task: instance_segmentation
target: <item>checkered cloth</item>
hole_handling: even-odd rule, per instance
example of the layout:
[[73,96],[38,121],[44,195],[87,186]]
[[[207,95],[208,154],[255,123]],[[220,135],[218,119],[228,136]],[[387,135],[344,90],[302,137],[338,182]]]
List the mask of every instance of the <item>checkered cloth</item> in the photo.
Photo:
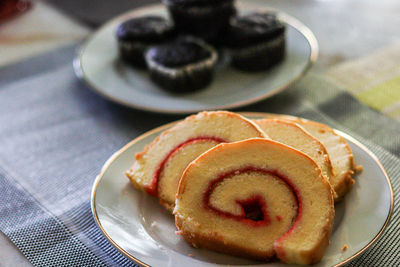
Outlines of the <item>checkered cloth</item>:
[[[95,224],[90,209],[90,193],[93,182],[101,167],[110,155],[132,139],[148,130],[181,117],[146,113],[127,109],[108,102],[90,91],[74,75],[71,62],[75,47],[70,47],[0,70],[0,230],[10,238],[32,264],[39,266],[128,266],[134,265],[109,244]],[[243,111],[273,112],[291,114],[323,122],[350,134],[370,148],[382,162],[392,180],[395,194],[399,194],[400,170],[400,125],[395,121],[361,104],[348,93],[331,84],[322,77],[310,74],[297,85],[276,96],[255,105],[243,109]],[[400,264],[398,255],[400,240],[398,200],[396,196],[394,212],[390,224],[380,240],[368,251],[349,265],[354,266],[394,266]]]
[[400,41],[374,54],[355,60],[343,63],[333,67],[326,73],[337,85],[344,88],[352,94],[363,103],[382,112],[383,113],[400,121]]

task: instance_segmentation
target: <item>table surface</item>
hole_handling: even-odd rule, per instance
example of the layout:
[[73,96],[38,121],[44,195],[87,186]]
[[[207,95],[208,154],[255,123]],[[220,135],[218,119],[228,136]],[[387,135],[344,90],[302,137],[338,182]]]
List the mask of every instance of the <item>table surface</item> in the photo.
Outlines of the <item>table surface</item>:
[[[323,72],[335,64],[352,59],[367,55],[388,45],[400,40],[400,1],[395,0],[265,0],[266,5],[282,10],[296,17],[305,23],[313,31],[317,38],[320,46],[320,56],[313,70]],[[0,72],[10,64],[36,54],[80,40],[90,33],[88,26],[71,18],[82,18],[86,12],[82,6],[83,1],[56,1],[52,5],[61,7],[62,12],[58,11],[46,3],[36,3],[36,7],[27,13],[4,24],[0,24]],[[18,250],[4,235],[0,233],[0,266],[31,266]],[[92,15],[97,13],[95,5],[85,5],[91,7],[91,27],[126,9],[126,0],[118,0],[124,3],[119,11],[117,0],[113,1],[99,1],[97,18]],[[39,25],[45,21],[45,17],[51,18],[59,22],[56,28],[47,27],[45,36],[50,37],[45,46],[39,44],[43,39],[32,38],[43,32],[43,27],[24,27],[20,25]],[[23,47],[23,51],[10,44],[12,40],[23,40],[23,44],[16,44]],[[106,12],[103,10],[111,10],[107,5],[113,6],[112,12]],[[72,14],[75,6],[79,12]],[[64,36],[62,40],[56,36]],[[142,4],[147,1],[138,1]]]
[[[50,6],[44,3],[39,2],[34,4],[32,8],[25,13],[0,25],[0,67],[10,64],[47,51],[59,47],[74,43],[82,39],[90,33],[89,28],[77,22]],[[56,20],[58,23],[51,23]]]

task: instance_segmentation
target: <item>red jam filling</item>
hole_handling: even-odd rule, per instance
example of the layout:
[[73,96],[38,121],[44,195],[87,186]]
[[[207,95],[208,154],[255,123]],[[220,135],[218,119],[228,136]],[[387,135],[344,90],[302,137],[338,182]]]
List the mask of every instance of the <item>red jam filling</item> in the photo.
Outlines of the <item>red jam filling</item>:
[[222,143],[227,142],[221,138],[216,137],[212,137],[202,136],[203,137],[198,137],[189,139],[181,143],[175,147],[167,154],[159,165],[155,172],[152,180],[150,184],[145,187],[146,192],[150,195],[157,197],[158,195],[158,184],[160,179],[160,175],[169,159],[180,149],[188,145],[190,145],[199,142],[205,141],[209,141],[218,143]]
[[266,203],[263,198],[259,195],[254,195],[247,199],[243,200],[236,200],[236,204],[237,203],[241,206],[242,210],[242,214],[239,219],[242,221],[251,225],[266,225],[270,223],[270,220],[268,212]]
[[[242,208],[242,215],[236,215],[229,212],[223,211],[211,205],[210,200],[211,195],[215,188],[225,179],[232,178],[236,175],[239,175],[243,173],[255,172],[265,174],[269,174],[279,178],[290,188],[296,198],[298,209],[296,220],[288,232],[283,235],[285,236],[292,231],[298,221],[300,220],[302,212],[302,203],[300,194],[289,178],[279,173],[278,171],[248,166],[221,174],[215,179],[211,181],[203,197],[203,204],[205,208],[210,210],[221,216],[234,219],[252,226],[265,226],[270,223],[270,219],[267,208],[267,205],[264,199],[259,195],[254,195],[244,200],[235,200]],[[281,221],[282,217],[280,216],[276,216],[277,220]]]

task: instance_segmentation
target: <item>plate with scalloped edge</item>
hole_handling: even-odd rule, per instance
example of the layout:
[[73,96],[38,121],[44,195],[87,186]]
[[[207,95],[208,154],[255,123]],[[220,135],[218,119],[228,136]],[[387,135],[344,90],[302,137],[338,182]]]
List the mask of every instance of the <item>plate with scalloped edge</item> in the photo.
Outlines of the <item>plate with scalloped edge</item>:
[[[74,61],[75,73],[95,92],[114,102],[133,108],[155,112],[177,114],[185,114],[205,110],[236,108],[262,100],[280,92],[304,75],[317,58],[318,52],[318,46],[315,36],[304,24],[292,16],[276,10],[277,16],[287,25],[286,40],[286,57],[281,63],[266,71],[254,73],[248,73],[236,70],[229,66],[229,58],[222,52],[216,68],[213,82],[206,88],[190,93],[182,94],[172,93],[160,88],[151,81],[148,72],[130,67],[119,59],[117,41],[115,37],[115,32],[118,25],[129,18],[149,14],[161,15],[167,17],[167,9],[160,4],[133,10],[114,19],[105,24],[84,42],[77,57]],[[238,9],[244,12],[252,10],[269,10],[261,0],[248,0],[246,1],[237,1]]]
[[[99,227],[109,242],[131,260],[145,266],[214,266],[225,265],[268,266],[273,267],[290,265],[278,262],[264,263],[226,255],[204,249],[197,249],[190,246],[179,236],[175,234],[176,229],[173,216],[169,213],[159,204],[157,199],[135,189],[130,183],[124,173],[132,164],[136,153],[142,151],[144,147],[163,131],[173,126],[177,122],[173,122],[150,131],[133,140],[109,158],[93,184],[91,202],[93,215]],[[355,177],[356,181],[352,189],[341,202],[335,205],[335,219],[331,242],[321,261],[313,266],[341,266],[356,258],[369,248],[381,235],[389,221],[393,206],[393,192],[390,180],[376,156],[363,145],[352,137],[344,133],[336,131],[347,140],[353,152],[356,164],[363,166],[363,171]],[[269,115],[263,113],[249,113],[240,113],[251,119],[262,118]],[[348,249],[342,250],[345,244]]]

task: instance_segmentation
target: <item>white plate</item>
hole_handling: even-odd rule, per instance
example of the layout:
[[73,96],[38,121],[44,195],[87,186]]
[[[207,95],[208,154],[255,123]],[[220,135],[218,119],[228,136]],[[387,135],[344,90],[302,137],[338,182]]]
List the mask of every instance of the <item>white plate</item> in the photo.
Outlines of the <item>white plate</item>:
[[[160,127],[146,133],[135,139],[113,155],[105,164],[100,174],[95,181],[92,191],[91,205],[94,217],[101,230],[110,242],[127,257],[136,262],[146,266],[215,266],[219,264],[234,265],[283,266],[289,265],[276,262],[272,263],[262,263],[220,254],[209,250],[192,248],[179,236],[174,233],[176,229],[173,216],[160,206],[156,198],[151,197],[133,188],[123,172],[132,165],[135,153],[142,151],[145,145],[149,143],[164,130],[175,124],[175,122]],[[393,193],[390,181],[379,160],[364,146],[353,138],[343,133],[339,132],[348,142],[353,151],[356,162],[364,167],[362,173],[356,176],[356,183],[343,201],[336,205],[335,209],[336,213],[334,227],[331,242],[321,262],[313,266],[340,266],[357,257],[375,242],[382,233],[388,223],[393,207]],[[265,117],[266,113],[242,113],[252,119]],[[345,244],[349,247],[346,251],[341,251]]]
[[[74,66],[77,76],[84,80],[90,88],[110,100],[126,106],[156,112],[181,114],[197,112],[202,110],[225,109],[238,107],[259,101],[280,92],[302,76],[315,61],[318,53],[318,44],[313,34],[306,26],[296,19],[279,11],[278,15],[287,25],[287,55],[284,61],[275,67],[267,71],[258,73],[246,73],[235,70],[229,66],[226,57],[222,57],[217,68],[214,81],[206,88],[196,92],[184,94],[174,94],[161,89],[150,80],[148,72],[135,69],[124,64],[119,58],[115,32],[118,25],[125,20],[132,17],[148,14],[159,14],[163,16],[167,16],[166,8],[162,4],[133,10],[110,21],[103,26],[85,41],[77,58],[74,62]],[[245,5],[243,1],[238,1],[239,9],[244,10],[265,9],[265,2],[252,0],[247,0]]]

